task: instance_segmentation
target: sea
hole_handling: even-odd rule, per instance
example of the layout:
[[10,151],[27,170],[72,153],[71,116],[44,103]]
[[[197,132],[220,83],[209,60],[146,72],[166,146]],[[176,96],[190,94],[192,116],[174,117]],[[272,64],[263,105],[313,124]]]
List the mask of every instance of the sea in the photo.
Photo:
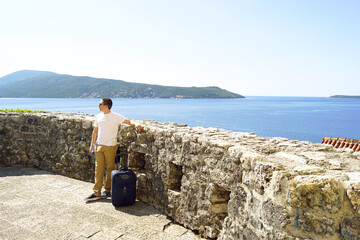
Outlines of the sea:
[[[320,97],[277,97],[247,96],[246,98],[234,99],[124,99],[114,98],[112,111],[117,112],[131,119],[146,119],[164,122],[173,122],[181,124],[186,124],[191,127],[200,126],[207,128],[211,127],[240,132],[253,132],[260,137],[282,137],[294,140],[309,141],[315,143],[320,143],[323,137],[339,137],[360,140],[360,99],[340,99]],[[0,98],[0,109],[13,108],[39,110],[94,114],[99,113],[98,105],[101,99],[75,98]]]

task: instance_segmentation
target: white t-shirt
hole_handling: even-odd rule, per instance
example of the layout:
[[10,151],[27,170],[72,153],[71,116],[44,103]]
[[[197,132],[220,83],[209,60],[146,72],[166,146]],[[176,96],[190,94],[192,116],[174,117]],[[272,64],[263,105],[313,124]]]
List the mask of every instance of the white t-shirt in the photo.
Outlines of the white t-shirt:
[[96,115],[96,119],[94,123],[94,127],[98,127],[98,129],[97,144],[102,145],[111,146],[115,146],[117,143],[117,139],[118,129],[119,125],[123,123],[126,118],[120,114],[112,112],[105,114],[101,112],[102,113],[100,113]]

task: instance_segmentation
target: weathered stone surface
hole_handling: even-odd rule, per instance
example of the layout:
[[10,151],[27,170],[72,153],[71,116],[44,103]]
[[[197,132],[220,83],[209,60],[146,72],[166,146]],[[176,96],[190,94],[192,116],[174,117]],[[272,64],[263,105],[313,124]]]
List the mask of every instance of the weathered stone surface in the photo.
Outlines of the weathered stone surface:
[[337,179],[331,178],[324,176],[297,176],[292,180],[290,182],[289,198],[288,200],[291,207],[298,208],[303,208],[301,209],[310,208],[314,209],[316,208],[335,213],[341,209],[344,195],[343,188],[340,183]]
[[[0,126],[5,129],[8,129],[4,135],[0,138],[0,145],[2,149],[0,165],[5,166],[23,165],[24,166],[34,166],[60,174],[77,178],[83,180],[92,181],[93,177],[93,171],[88,170],[94,166],[94,158],[88,153],[89,143],[89,136],[91,137],[92,128],[87,127],[92,125],[94,118],[92,115],[69,114],[49,114],[39,113],[35,114],[29,113],[0,113]],[[83,129],[82,126],[88,126]]]
[[[153,206],[187,228],[195,230],[207,238],[234,239],[360,239],[360,156],[354,152],[335,149],[331,146],[277,138],[258,137],[253,133],[243,133],[211,128],[206,129],[201,127],[190,128],[184,125],[136,120],[146,128],[139,134],[132,127],[123,125],[119,131],[119,138],[122,164],[126,162],[138,174],[137,199]],[[94,116],[90,115],[57,113],[58,114],[0,113],[0,166],[24,165],[33,166],[71,177],[87,181],[93,181],[94,157],[88,152]],[[167,231],[172,231],[173,227],[169,227]],[[182,229],[173,229],[182,232]]]
[[17,240],[21,239],[40,240],[60,240],[69,239],[113,240],[117,239],[142,240],[201,240],[200,236],[178,224],[173,223],[169,218],[152,207],[138,201],[133,205],[116,208],[111,204],[111,199],[102,199],[91,202],[86,202],[82,199],[90,194],[93,185],[90,183],[58,175],[45,171],[32,168],[18,167],[0,167],[0,185],[1,189],[0,196],[0,240]]
[[356,183],[354,183],[350,184],[347,190],[347,195],[349,198],[351,202],[354,209],[360,214],[360,183],[358,182]]

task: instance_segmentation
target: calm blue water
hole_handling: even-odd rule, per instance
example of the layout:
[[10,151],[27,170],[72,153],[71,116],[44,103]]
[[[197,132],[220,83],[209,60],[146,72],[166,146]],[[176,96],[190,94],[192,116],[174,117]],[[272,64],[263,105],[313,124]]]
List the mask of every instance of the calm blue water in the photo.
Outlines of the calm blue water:
[[[118,112],[129,118],[142,119],[149,119],[164,122],[175,122],[192,126],[214,127],[243,132],[255,132],[258,136],[269,137],[283,137],[291,139],[315,142],[321,142],[323,136],[360,139],[360,99],[338,99],[303,97],[248,97],[244,99],[113,99],[114,105],[112,111]],[[39,110],[70,112],[79,112],[93,114],[97,114],[99,99],[86,99],[26,98],[0,98],[0,108],[15,108]]]

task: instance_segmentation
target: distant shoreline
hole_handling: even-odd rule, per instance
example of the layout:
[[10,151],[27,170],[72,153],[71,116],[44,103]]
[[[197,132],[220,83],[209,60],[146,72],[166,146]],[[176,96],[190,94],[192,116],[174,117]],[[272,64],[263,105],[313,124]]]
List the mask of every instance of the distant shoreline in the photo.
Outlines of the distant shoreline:
[[339,98],[354,99],[360,99],[360,96],[356,96],[346,95],[333,95],[335,96],[330,96],[330,98]]
[[75,76],[44,71],[22,70],[7,75],[0,78],[0,97],[42,98],[99,98],[103,97],[120,98],[167,98],[196,99],[217,99],[244,98],[244,96],[215,86],[203,87],[180,87],[138,83],[127,82],[122,80],[99,78],[80,76]]

